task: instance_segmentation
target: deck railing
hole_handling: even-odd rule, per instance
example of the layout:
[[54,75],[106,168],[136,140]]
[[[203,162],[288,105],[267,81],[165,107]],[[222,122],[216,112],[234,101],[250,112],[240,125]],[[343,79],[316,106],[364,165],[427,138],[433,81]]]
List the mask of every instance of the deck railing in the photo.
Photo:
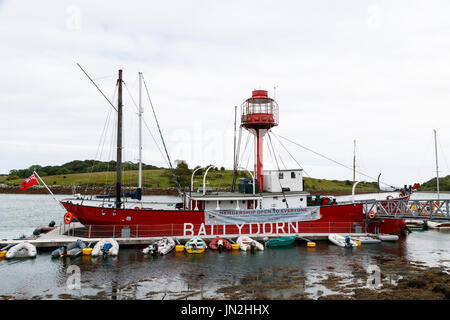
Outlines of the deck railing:
[[450,200],[446,199],[442,200],[396,200],[391,199],[389,200],[373,200],[361,201],[363,204],[364,212],[367,216],[375,214],[375,216],[386,218],[399,218],[406,219],[410,218],[412,219],[416,218],[425,219],[437,219],[450,220]]
[[362,227],[358,224],[354,222],[319,222],[315,223],[300,224],[284,223],[282,227],[274,223],[268,223],[259,226],[255,224],[242,226],[240,230],[236,225],[226,225],[224,234],[224,225],[205,225],[204,232],[200,232],[199,224],[192,229],[190,225],[186,230],[184,224],[166,224],[140,225],[92,225],[70,224],[62,226],[61,233],[67,235],[78,237],[91,238],[128,238],[151,237],[164,237],[162,236],[180,237],[199,236],[207,238],[212,238],[218,236],[241,235],[266,236],[275,236],[293,234],[301,234],[352,233],[357,233],[364,232]]

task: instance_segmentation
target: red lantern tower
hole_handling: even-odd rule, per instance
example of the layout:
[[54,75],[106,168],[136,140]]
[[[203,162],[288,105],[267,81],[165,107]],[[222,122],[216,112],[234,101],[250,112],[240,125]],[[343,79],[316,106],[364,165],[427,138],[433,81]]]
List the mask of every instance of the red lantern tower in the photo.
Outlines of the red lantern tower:
[[266,90],[254,90],[252,93],[252,97],[247,99],[241,106],[241,125],[249,131],[256,137],[255,152],[255,169],[256,179],[258,186],[258,191],[263,192],[263,177],[262,173],[263,169],[263,137],[271,128],[278,125],[278,106],[274,99],[269,98]]

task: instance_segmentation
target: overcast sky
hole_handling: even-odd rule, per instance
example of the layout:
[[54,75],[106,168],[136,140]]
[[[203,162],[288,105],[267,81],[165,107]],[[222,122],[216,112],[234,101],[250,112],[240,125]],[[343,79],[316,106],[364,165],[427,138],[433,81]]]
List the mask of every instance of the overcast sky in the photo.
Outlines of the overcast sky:
[[[280,125],[272,130],[278,134],[351,167],[355,138],[358,170],[376,178],[382,172],[381,180],[389,184],[400,185],[426,181],[435,175],[435,162],[433,129],[437,129],[440,176],[448,175],[450,160],[450,1],[333,1],[216,1],[212,0],[154,1],[0,1],[0,56],[2,76],[0,82],[0,174],[35,164],[58,165],[76,159],[114,159],[111,144],[114,114],[106,101],[75,64],[79,62],[111,100],[113,96],[118,68],[123,69],[125,84],[138,102],[138,71],[143,72],[172,160],[185,159],[192,168],[195,164],[232,167],[234,106],[239,106],[256,89],[267,89],[271,98],[275,95],[280,108]],[[282,139],[284,145],[311,177],[352,180],[352,172]],[[125,128],[125,159],[135,162],[137,157],[137,119],[135,106],[124,88]],[[166,163],[146,128],[144,132],[144,162],[159,165]],[[274,138],[274,146],[280,155],[280,167],[299,168],[297,164]],[[148,100],[144,95],[145,119],[154,136],[159,138]],[[265,169],[273,169],[275,165],[265,143]],[[249,151],[243,155],[241,165],[253,168]],[[108,131],[106,140],[100,140],[105,123]],[[248,135],[244,133],[241,140],[244,147]]]

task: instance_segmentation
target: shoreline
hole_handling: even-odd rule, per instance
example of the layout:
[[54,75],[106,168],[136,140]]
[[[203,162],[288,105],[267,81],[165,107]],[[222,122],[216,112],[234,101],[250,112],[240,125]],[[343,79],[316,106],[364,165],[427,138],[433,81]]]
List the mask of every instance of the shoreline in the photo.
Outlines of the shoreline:
[[[110,195],[115,193],[114,188],[106,189],[102,187],[91,187],[87,188],[82,186],[48,186],[52,193],[57,194],[74,194],[79,193],[85,195],[105,195],[105,190],[109,190]],[[20,191],[19,186],[0,185],[0,194],[47,194],[49,193],[44,186],[33,186],[24,191]],[[150,188],[142,187],[142,195],[170,195],[177,196],[178,192],[176,188]],[[352,195],[351,191],[341,190],[343,191],[335,190],[307,190],[311,196],[319,195],[322,196],[350,196]],[[214,188],[212,192],[231,192],[231,188],[227,187],[228,188]],[[123,192],[131,192],[137,189],[134,187],[122,187]],[[357,194],[367,194],[378,193],[376,191],[362,191]],[[421,193],[436,193],[433,191],[418,191]],[[440,194],[450,194],[450,191],[441,191]],[[390,191],[380,191],[379,193],[385,193]],[[184,192],[189,192],[189,190],[185,188]]]
[[[84,195],[96,195],[105,194],[105,188],[97,187],[91,187],[87,188],[82,186],[48,186],[52,193],[57,194],[65,194],[63,195],[80,193]],[[8,186],[4,185],[0,187],[0,194],[48,194],[47,189],[43,186],[33,186],[24,191],[20,191],[19,186]],[[144,188],[142,190],[142,195],[171,195],[175,196],[179,193],[176,188],[170,188],[166,189],[160,188]],[[325,190],[313,190],[308,192],[313,196],[317,195],[326,196],[342,196],[351,195],[351,192],[347,191]],[[214,188],[212,192],[230,192],[232,188]],[[131,187],[123,187],[123,192],[130,192],[135,190],[137,188]],[[359,194],[363,194],[376,193],[374,192],[368,191],[357,193]],[[113,194],[115,189],[110,188],[109,193]],[[189,192],[189,190],[184,190],[185,192]]]

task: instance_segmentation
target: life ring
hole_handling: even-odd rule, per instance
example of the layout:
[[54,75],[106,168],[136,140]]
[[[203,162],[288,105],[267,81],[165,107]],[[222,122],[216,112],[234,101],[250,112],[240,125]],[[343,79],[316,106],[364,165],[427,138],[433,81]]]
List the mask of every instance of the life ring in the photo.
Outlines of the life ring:
[[370,219],[374,219],[376,215],[376,213],[372,210],[371,212],[370,210],[369,217]]
[[70,212],[66,212],[64,216],[64,221],[66,224],[70,224],[73,220],[73,214]]
[[386,197],[386,200],[393,199],[393,196],[389,195]]

